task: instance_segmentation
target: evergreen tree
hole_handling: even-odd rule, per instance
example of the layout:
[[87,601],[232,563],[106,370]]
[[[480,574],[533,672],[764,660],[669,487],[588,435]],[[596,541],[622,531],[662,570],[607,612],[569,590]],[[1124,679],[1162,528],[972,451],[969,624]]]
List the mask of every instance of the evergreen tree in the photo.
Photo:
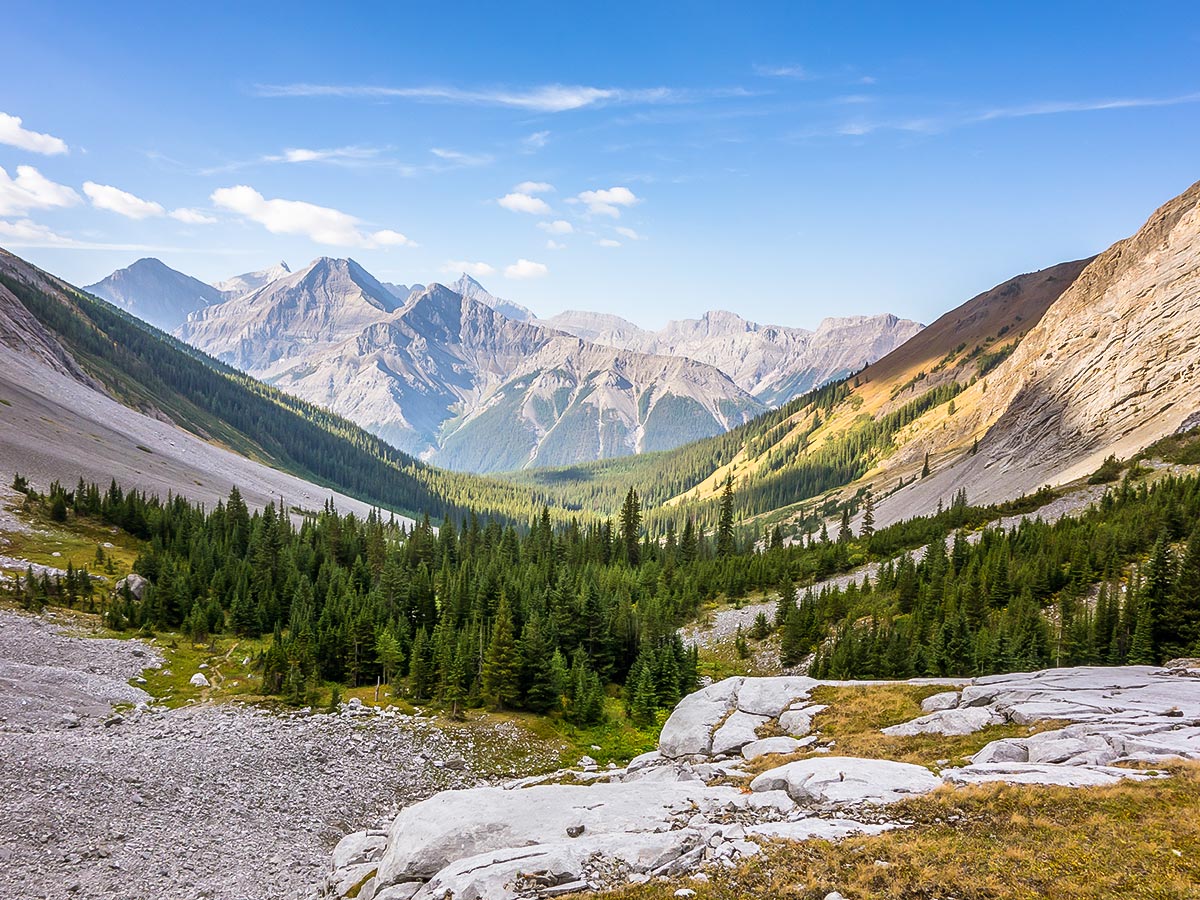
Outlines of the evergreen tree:
[[514,635],[514,626],[507,596],[502,594],[481,674],[483,691],[491,704],[497,708],[511,708],[516,706],[520,698],[520,679],[521,661]]
[[620,538],[626,562],[632,567],[636,567],[640,564],[641,514],[641,507],[639,497],[634,489],[630,488],[620,511],[619,522]]
[[726,478],[720,501],[717,537],[717,556],[721,558],[728,558],[736,552],[736,544],[734,532],[733,504],[734,496],[732,473],[728,473]]

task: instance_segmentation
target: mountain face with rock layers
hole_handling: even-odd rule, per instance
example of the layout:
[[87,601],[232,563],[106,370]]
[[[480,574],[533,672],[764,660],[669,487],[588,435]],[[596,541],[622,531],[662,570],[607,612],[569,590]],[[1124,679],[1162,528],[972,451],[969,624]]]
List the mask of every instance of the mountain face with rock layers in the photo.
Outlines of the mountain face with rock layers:
[[764,408],[713,367],[685,359],[652,356],[593,345],[572,336],[516,320],[457,291],[435,283],[403,302],[351,260],[323,260],[269,285],[253,294],[195,314],[177,333],[191,344],[288,392],[349,417],[401,449],[450,468],[491,472],[540,464],[562,464],[672,447],[688,440],[716,434],[747,421]]
[[171,268],[157,259],[144,258],[94,284],[84,287],[88,292],[120,307],[147,322],[165,331],[171,331],[180,326],[192,312],[222,303],[230,297],[221,290]]
[[657,332],[647,331],[617,316],[569,311],[547,319],[545,324],[600,344],[658,355],[683,356],[713,365],[728,374],[738,385],[768,406],[778,406],[812,388],[857,371],[895,349],[921,330],[921,324],[890,315],[825,318],[814,331],[755,323],[728,311],[714,310],[697,319],[673,321]]
[[1199,182],[1155,212],[1137,233],[1094,258],[988,377],[966,387],[956,400],[956,414],[907,441],[903,457],[911,467],[918,454],[930,453],[935,472],[910,491],[913,499],[929,504],[936,495],[965,489],[973,502],[1004,499],[1046,484],[1062,484],[1092,474],[1108,455],[1126,459],[1161,438],[1200,425],[1200,219]]

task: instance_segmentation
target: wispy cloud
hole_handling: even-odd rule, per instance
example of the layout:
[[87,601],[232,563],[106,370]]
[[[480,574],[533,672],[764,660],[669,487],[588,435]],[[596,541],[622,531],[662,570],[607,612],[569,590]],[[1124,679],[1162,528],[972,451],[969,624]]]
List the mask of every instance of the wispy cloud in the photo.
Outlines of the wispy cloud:
[[0,143],[16,147],[31,152],[47,155],[56,155],[69,153],[69,148],[65,141],[55,136],[24,129],[22,118],[0,112]]
[[878,132],[894,131],[916,134],[939,134],[967,126],[1011,119],[1120,110],[1167,107],[1200,103],[1200,91],[1168,97],[1134,97],[1073,101],[1041,101],[961,112],[891,117],[857,117],[797,132],[790,136],[797,139],[841,136],[859,137]]
[[382,150],[376,147],[345,146],[336,148],[324,149],[288,148],[279,154],[265,155],[261,158],[263,162],[307,163],[315,162],[337,164],[358,164],[378,158]]
[[429,150],[435,157],[456,165],[466,167],[480,166],[489,164],[493,161],[493,157],[487,154],[472,154],[445,148],[434,147]]
[[812,77],[808,71],[802,66],[793,64],[783,65],[761,65],[757,64],[753,67],[755,74],[764,77],[785,78],[806,80]]
[[362,220],[342,211],[301,201],[281,199],[268,199],[251,187],[243,185],[215,190],[211,198],[215,206],[236,213],[276,234],[302,235],[319,244],[375,249],[383,247],[408,245],[412,243],[404,234],[388,229],[368,233],[361,230]]
[[551,132],[547,130],[532,133],[521,140],[522,146],[526,152],[533,152],[541,149],[545,147],[548,141]]
[[311,98],[406,99],[421,102],[505,107],[540,113],[557,113],[591,107],[618,105],[637,105],[693,102],[714,97],[738,95],[745,92],[741,88],[705,90],[680,89],[667,87],[633,88],[605,88],[583,85],[548,84],[526,88],[466,88],[434,85],[401,87],[384,85],[291,83],[255,85],[254,92],[257,96],[271,98]]
[[560,219],[559,220],[539,222],[537,227],[549,234],[558,235],[572,234],[574,230],[573,225],[568,221]]
[[644,240],[644,236],[631,228],[620,226],[614,228],[615,232],[630,240],[637,241]]
[[155,245],[83,241],[67,236],[58,234],[46,226],[27,219],[22,219],[14,222],[0,220],[0,241],[8,247],[35,248],[56,248],[86,250],[111,250],[133,252],[148,252],[181,251],[186,248],[170,247]]
[[621,246],[621,242],[608,238],[601,238],[595,242],[597,246],[608,248],[615,248]]

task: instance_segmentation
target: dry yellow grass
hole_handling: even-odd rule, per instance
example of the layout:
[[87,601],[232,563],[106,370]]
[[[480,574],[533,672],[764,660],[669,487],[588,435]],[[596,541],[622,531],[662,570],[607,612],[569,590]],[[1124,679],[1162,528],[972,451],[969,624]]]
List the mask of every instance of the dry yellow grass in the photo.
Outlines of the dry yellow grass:
[[776,843],[737,870],[715,874],[707,885],[680,879],[627,888],[614,895],[622,900],[665,900],[684,884],[697,892],[697,900],[780,897],[819,900],[835,889],[851,900],[1098,900],[1112,898],[1154,898],[1158,900],[1195,900],[1200,897],[1200,763],[1171,765],[1172,778],[1103,788],[1078,789],[996,785],[936,792],[891,808],[896,817],[916,823],[910,828],[843,842]]

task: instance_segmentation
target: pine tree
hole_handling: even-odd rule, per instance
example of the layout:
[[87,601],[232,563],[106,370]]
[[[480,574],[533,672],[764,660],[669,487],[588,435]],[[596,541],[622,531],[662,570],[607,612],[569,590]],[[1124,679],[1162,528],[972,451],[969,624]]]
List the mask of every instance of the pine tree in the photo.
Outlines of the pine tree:
[[1150,603],[1144,601],[1139,604],[1137,611],[1137,620],[1135,625],[1128,655],[1128,663],[1132,665],[1153,665],[1156,661],[1153,641],[1154,623],[1153,609]]
[[490,703],[497,708],[514,708],[520,697],[519,679],[521,662],[514,635],[514,629],[511,612],[506,594],[502,594],[491,638],[482,669],[482,688]]
[[803,661],[809,650],[806,638],[803,618],[800,609],[794,603],[788,611],[781,638],[781,664],[788,668],[798,665]]
[[732,473],[728,473],[720,501],[718,530],[717,535],[717,555],[721,558],[731,557],[736,551],[736,545],[734,531],[733,504],[734,497]]
[[1200,653],[1200,526],[1192,532],[1182,556],[1168,606],[1164,607],[1164,617],[1170,622],[1170,631],[1164,634],[1160,649],[1164,656],[1169,658]]
[[928,477],[930,473],[929,454],[927,451],[924,456],[924,460],[922,469],[921,474],[921,478]]

